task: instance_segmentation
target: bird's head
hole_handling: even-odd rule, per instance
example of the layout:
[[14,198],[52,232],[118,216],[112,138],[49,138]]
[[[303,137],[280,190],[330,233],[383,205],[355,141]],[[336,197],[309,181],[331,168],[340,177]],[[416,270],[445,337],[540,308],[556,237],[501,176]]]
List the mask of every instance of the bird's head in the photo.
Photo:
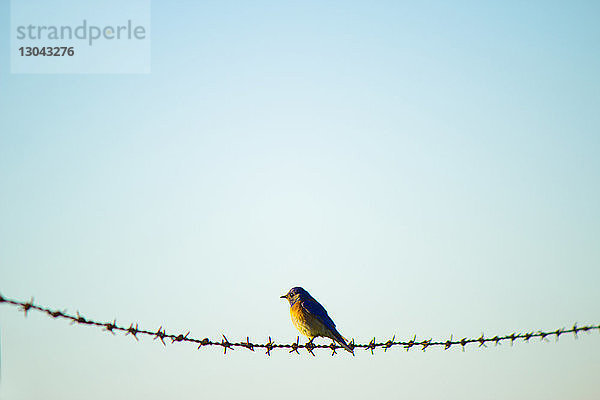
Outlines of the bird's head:
[[301,287],[294,287],[285,295],[281,296],[281,298],[287,299],[289,302],[290,306],[292,305],[299,300],[304,297],[310,296],[306,290],[305,290]]

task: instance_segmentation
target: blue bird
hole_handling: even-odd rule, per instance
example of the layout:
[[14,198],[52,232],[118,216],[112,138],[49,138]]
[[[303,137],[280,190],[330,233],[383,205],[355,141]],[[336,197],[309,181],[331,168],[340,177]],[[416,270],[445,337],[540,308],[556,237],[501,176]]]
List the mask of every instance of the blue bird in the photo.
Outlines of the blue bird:
[[335,324],[329,316],[323,306],[306,291],[301,287],[294,287],[285,295],[280,297],[289,300],[291,318],[294,325],[300,333],[308,337],[311,344],[315,337],[326,337],[335,341],[346,350],[354,354],[353,350],[347,343],[345,339],[337,330]]

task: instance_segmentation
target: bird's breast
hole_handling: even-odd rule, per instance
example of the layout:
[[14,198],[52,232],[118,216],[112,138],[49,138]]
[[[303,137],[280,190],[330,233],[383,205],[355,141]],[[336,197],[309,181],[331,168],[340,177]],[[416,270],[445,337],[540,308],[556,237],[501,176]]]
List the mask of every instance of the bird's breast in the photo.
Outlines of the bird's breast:
[[317,336],[328,336],[329,332],[319,319],[306,311],[298,301],[290,309],[291,319],[296,328],[304,335],[311,339]]

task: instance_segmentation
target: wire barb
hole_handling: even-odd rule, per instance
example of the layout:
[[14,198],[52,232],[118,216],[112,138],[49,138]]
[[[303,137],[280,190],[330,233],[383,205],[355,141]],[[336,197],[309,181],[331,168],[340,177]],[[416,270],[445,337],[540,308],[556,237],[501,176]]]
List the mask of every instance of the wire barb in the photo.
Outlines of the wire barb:
[[454,343],[453,340],[453,336],[451,333],[450,339],[445,342],[444,346],[444,350],[445,350],[449,349]]
[[332,342],[329,347],[331,348],[332,352],[331,356],[333,356],[337,354],[336,350],[337,348],[337,347],[333,341]]
[[298,350],[299,346],[299,341],[300,339],[298,335],[297,340],[297,341],[291,344],[291,350],[288,352],[290,353],[294,352],[299,355],[300,354]]
[[233,350],[234,350],[232,347],[232,342],[231,344],[223,333],[222,335],[223,339],[220,344],[222,347],[223,345],[224,354],[226,354],[228,349]]
[[138,329],[138,325],[137,322],[134,328],[133,323],[131,323],[129,328],[127,330],[126,335],[131,335],[136,339],[134,340],[139,341],[137,334],[139,333]]
[[153,335],[155,336],[153,340],[160,339],[163,345],[166,347],[166,342],[165,344],[164,338],[167,336],[165,330],[160,326],[156,333]]
[[33,306],[34,298],[33,300],[33,296],[29,301],[24,303],[20,303],[21,309],[23,312],[25,317],[27,317],[28,313],[28,312]]
[[405,344],[404,345],[405,348],[407,352],[416,344],[416,333],[411,340]]
[[268,356],[270,356],[271,351],[274,347],[274,343],[273,343],[271,338],[269,335],[268,339],[268,343],[265,344],[265,346],[267,350],[265,354]]
[[114,335],[115,335],[114,329],[117,328],[116,319],[113,319],[115,320],[111,323],[106,323],[104,324],[105,328],[105,331],[109,332]]
[[393,346],[395,339],[395,334],[392,339],[387,341],[384,346],[384,352],[388,352],[387,351],[391,346]]
[[249,340],[249,336],[247,336],[247,339],[245,343],[242,343],[242,345],[251,351],[254,351],[254,344],[252,344]]

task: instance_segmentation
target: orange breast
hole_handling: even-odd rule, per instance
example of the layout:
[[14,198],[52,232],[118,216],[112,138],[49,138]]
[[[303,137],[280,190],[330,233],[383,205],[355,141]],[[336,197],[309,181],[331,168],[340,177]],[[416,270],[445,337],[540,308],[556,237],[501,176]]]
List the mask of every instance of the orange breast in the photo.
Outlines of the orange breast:
[[300,302],[296,302],[290,309],[291,318],[293,323],[299,332],[310,339],[319,336],[325,336],[329,337],[331,334],[319,320],[312,315],[305,311],[305,309],[301,306]]

